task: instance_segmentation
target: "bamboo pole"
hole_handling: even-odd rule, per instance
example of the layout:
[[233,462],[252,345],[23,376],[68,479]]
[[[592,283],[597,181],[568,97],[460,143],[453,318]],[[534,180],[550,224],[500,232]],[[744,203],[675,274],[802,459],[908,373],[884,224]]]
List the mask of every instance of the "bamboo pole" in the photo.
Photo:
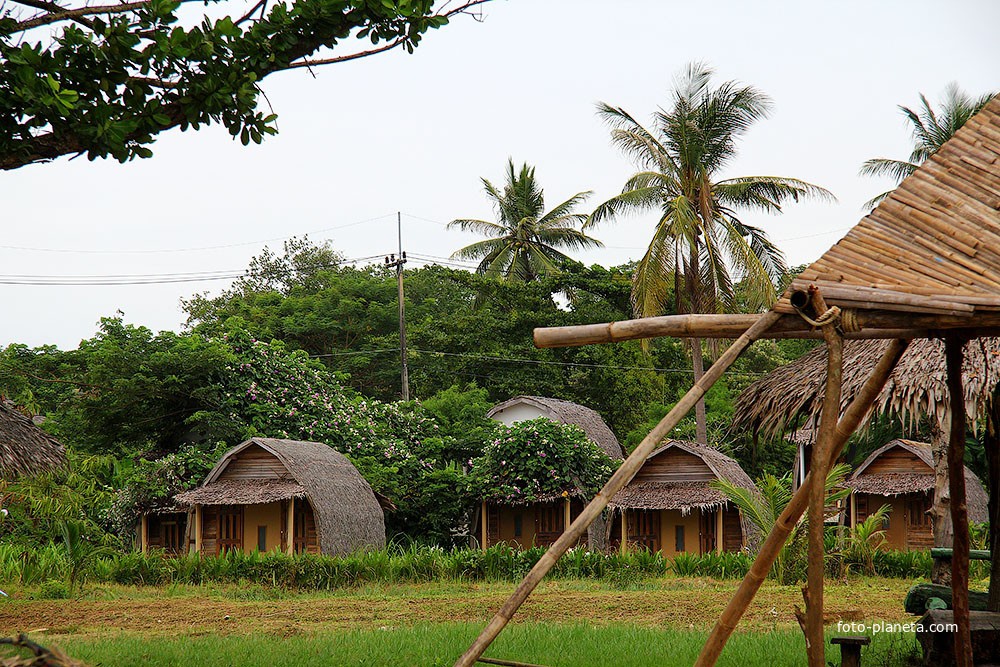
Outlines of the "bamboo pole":
[[951,500],[950,506],[953,528],[953,554],[951,566],[951,577],[954,620],[957,627],[955,635],[954,651],[956,667],[973,667],[968,591],[969,577],[969,556],[970,542],[964,470],[964,460],[966,417],[964,392],[962,379],[963,339],[955,336],[948,336],[945,341],[946,370],[950,405],[950,432],[947,458]]
[[479,636],[456,662],[454,667],[471,667],[489,646],[560,556],[584,534],[589,526],[601,513],[614,495],[628,483],[645,461],[647,457],[733,363],[746,348],[781,317],[778,313],[771,311],[758,318],[750,328],[736,339],[702,377],[641,442],[572,524],[543,555]]
[[481,505],[481,550],[485,551],[488,547],[488,513],[486,500],[484,499]]
[[[669,336],[673,337],[736,338],[757,320],[761,315],[676,315],[588,325],[539,328],[534,329],[534,344],[540,348],[567,347]],[[844,337],[848,339],[886,339],[935,337],[936,332],[953,329],[963,329],[967,336],[994,336],[1000,334],[1000,313],[975,311],[974,316],[962,315],[939,315],[879,310],[858,310],[856,314],[860,331],[846,332]],[[821,339],[823,334],[804,321],[796,314],[783,314],[773,327],[763,334],[760,338],[790,338]],[[775,308],[791,310],[791,306],[779,303]]]
[[[805,630],[808,661],[809,667],[825,667],[825,646],[823,616],[823,596],[825,568],[824,530],[825,526],[825,481],[832,462],[830,456],[840,414],[841,390],[843,371],[843,340],[836,329],[837,321],[833,320],[822,327],[827,347],[827,376],[818,437],[812,451],[811,464],[813,482],[809,491],[808,524],[808,554],[807,585],[808,589]],[[827,306],[820,292],[812,287],[811,294],[814,312],[818,315],[827,312]]]
[[621,515],[621,525],[620,530],[621,536],[620,547],[620,551],[623,556],[628,552],[628,544],[627,537],[628,539],[627,520],[627,508],[623,508]]
[[[814,478],[811,470],[779,517],[760,549],[750,569],[714,627],[697,660],[694,667],[713,667],[730,636],[772,567],[791,530],[800,518],[808,503],[808,493]],[[840,454],[845,443],[869,412],[873,402],[882,389],[908,345],[908,340],[898,339],[892,342],[879,361],[871,375],[844,413],[837,426],[830,454],[831,465]]]

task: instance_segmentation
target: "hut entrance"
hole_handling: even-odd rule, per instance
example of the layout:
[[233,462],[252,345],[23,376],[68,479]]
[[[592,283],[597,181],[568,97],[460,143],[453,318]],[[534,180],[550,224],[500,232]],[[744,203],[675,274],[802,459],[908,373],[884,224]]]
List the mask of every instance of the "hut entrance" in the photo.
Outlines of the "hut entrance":
[[312,508],[308,500],[304,499],[294,499],[293,546],[293,553],[297,554],[312,553],[316,552],[318,544],[315,520]]
[[712,512],[705,510],[700,513],[700,553],[704,554],[716,551],[718,542],[717,529],[718,513],[722,509]]
[[652,552],[657,552],[661,550],[660,537],[660,510],[634,510],[627,513],[628,537],[629,543],[645,548]]
[[542,546],[548,546],[555,542],[564,531],[564,524],[565,512],[563,502],[540,503],[536,505],[535,520],[536,527],[535,544]]
[[222,553],[229,550],[243,550],[243,506],[225,505],[219,507],[218,518],[218,533],[217,552]]
[[148,546],[162,549],[169,554],[180,554],[186,546],[184,539],[186,523],[186,514],[172,512],[160,514],[150,514],[148,520]]

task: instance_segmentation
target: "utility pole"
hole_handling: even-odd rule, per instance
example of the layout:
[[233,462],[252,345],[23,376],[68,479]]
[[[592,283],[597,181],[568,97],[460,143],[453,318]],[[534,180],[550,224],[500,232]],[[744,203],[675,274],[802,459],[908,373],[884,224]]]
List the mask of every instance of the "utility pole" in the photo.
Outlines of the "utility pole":
[[397,211],[398,253],[385,258],[386,267],[396,267],[398,291],[398,301],[401,371],[401,397],[404,402],[409,400],[408,372],[404,298],[403,266],[406,262],[406,254],[402,251],[401,230],[401,213]]

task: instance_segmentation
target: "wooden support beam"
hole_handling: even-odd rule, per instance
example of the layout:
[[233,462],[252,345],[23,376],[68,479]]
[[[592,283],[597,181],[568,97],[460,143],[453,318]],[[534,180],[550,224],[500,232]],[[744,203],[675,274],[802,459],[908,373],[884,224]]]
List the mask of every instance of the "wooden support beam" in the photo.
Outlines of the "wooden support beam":
[[753,341],[757,339],[782,316],[772,311],[758,318],[750,328],[737,338],[701,378],[639,444],[572,524],[543,555],[479,636],[456,662],[454,667],[471,667],[499,634],[526,599],[559,558],[586,532],[588,527],[602,512],[615,494],[629,482],[651,453]]
[[620,532],[621,536],[620,543],[620,551],[623,555],[627,553],[628,549],[627,510],[628,509],[623,508],[621,514],[621,523]]
[[[750,569],[711,632],[694,667],[712,667],[716,662],[730,636],[772,567],[791,530],[798,521],[807,506],[809,490],[815,478],[811,470],[800,487],[795,493],[762,545]],[[837,426],[829,461],[831,465],[840,454],[846,442],[870,411],[873,401],[881,391],[896,365],[908,346],[908,340],[899,339],[892,342],[879,361],[871,375],[844,413]]]
[[564,515],[563,519],[564,527],[564,532],[568,530],[571,523],[571,502],[568,496],[564,498]]
[[[828,353],[827,375],[818,436],[812,449],[811,468],[814,480],[810,489],[808,513],[808,550],[807,583],[809,593],[807,597],[805,632],[809,667],[826,667],[823,615],[823,606],[825,570],[825,546],[824,539],[825,517],[825,483],[832,461],[830,456],[840,413],[843,366],[843,340],[836,327],[838,321],[832,320],[822,327]],[[827,312],[827,306],[820,291],[811,290],[812,304],[817,317]]]
[[201,556],[203,544],[203,509],[201,505],[195,505],[195,553]]
[[[534,329],[534,344],[540,348],[569,347],[667,336],[672,337],[734,338],[764,315],[719,315],[705,314],[663,316],[607,323],[573,326],[538,328]],[[860,330],[844,333],[846,339],[906,339],[942,336],[947,330],[958,330],[970,337],[1000,335],[1000,312],[977,312],[972,316],[946,316],[872,310],[856,310],[855,314]],[[823,339],[823,334],[796,315],[782,313],[771,329],[762,334],[761,338]]]
[[294,536],[295,518],[294,514],[295,510],[295,501],[293,497],[288,502],[287,518],[286,527],[287,536],[286,553],[293,556],[295,547],[294,542]]
[[484,552],[488,547],[488,529],[487,522],[488,516],[487,503],[484,499],[481,504],[481,519],[480,523],[481,533],[481,548]]
[[149,524],[147,512],[141,515],[140,536],[140,549],[143,554],[148,553],[149,535],[148,524]]
[[953,554],[951,566],[953,611],[956,628],[954,647],[956,667],[969,667],[973,665],[969,607],[969,558],[970,542],[964,470],[965,435],[966,425],[965,397],[962,376],[962,370],[964,339],[956,336],[948,336],[945,341],[946,373],[949,393],[950,421],[949,444],[947,458],[951,503],[950,507],[953,531]]
[[723,550],[723,531],[724,527],[723,520],[724,505],[718,508],[716,515],[716,552],[721,554]]

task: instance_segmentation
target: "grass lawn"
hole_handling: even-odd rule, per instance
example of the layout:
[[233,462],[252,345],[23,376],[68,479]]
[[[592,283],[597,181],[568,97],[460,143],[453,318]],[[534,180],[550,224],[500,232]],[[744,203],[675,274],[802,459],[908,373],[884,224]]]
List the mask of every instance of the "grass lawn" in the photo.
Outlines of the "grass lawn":
[[[93,587],[79,600],[33,600],[31,590],[15,590],[0,606],[0,636],[25,631],[43,644],[55,644],[90,664],[151,666],[192,664],[276,667],[282,665],[451,665],[513,588],[512,583],[449,583],[356,588],[327,592],[297,593],[250,584],[241,586]],[[598,580],[544,581],[490,651],[491,656],[550,665],[681,665],[693,662],[708,630],[734,591],[737,582],[667,577],[620,590]],[[719,664],[740,665],[800,665],[804,657],[803,638],[793,617],[793,605],[802,603],[799,587],[765,584]],[[902,600],[911,581],[886,579],[856,579],[847,583],[829,582],[825,600],[830,635],[835,633],[836,621],[908,623],[914,620],[902,611]],[[904,664],[902,656],[913,652],[913,636],[880,634],[865,657],[868,664]],[[834,647],[829,658],[839,657]]]

